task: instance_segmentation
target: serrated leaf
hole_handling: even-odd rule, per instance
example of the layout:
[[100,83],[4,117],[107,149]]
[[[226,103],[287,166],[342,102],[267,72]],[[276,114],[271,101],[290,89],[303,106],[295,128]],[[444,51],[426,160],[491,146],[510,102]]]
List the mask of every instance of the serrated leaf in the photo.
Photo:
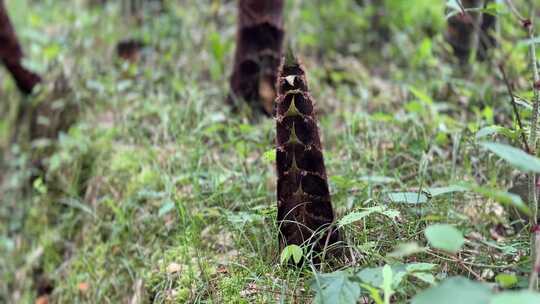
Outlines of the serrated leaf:
[[425,235],[430,245],[435,248],[446,251],[450,253],[455,253],[459,251],[463,245],[465,240],[462,233],[459,230],[452,226],[447,224],[434,224],[427,227],[425,231]]
[[342,304],[355,304],[360,296],[361,294],[361,289],[359,283],[352,280],[353,278],[347,271],[337,271],[336,272],[323,274],[316,274],[316,279],[312,281],[311,288],[316,291],[314,303],[323,304],[333,303]]
[[297,264],[301,261],[303,255],[303,251],[301,247],[293,244],[294,245],[289,245],[284,248],[281,254],[280,259],[281,264],[288,263],[292,256],[292,258],[294,263]]
[[430,288],[419,293],[412,299],[411,304],[431,304],[435,303],[440,304],[490,304],[491,289],[486,285],[466,279],[462,277],[454,277],[446,280],[439,285]]
[[510,164],[516,168],[521,170],[524,172],[531,172],[540,173],[540,160],[536,157],[532,156],[520,149],[515,148],[511,146],[503,144],[491,142],[484,142],[479,145],[489,150],[505,160]]

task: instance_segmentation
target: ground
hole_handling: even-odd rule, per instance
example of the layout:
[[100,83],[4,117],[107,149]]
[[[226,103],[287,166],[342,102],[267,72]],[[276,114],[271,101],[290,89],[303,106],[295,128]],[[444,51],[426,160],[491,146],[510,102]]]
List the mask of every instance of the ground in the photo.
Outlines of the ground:
[[[126,303],[184,303],[311,302],[318,291],[313,282],[322,273],[342,268],[351,273],[393,263],[430,263],[422,275],[408,276],[395,291],[392,301],[400,304],[446,276],[459,275],[491,283],[499,273],[515,274],[518,286],[527,286],[529,234],[512,227],[506,211],[485,191],[454,191],[440,195],[435,188],[466,184],[505,191],[519,178],[519,172],[480,146],[482,139],[520,145],[509,97],[497,65],[503,63],[521,101],[519,106],[523,121],[529,121],[531,90],[525,34],[511,14],[501,8],[500,43],[491,60],[459,65],[444,37],[444,5],[423,1],[410,8],[398,1],[386,0],[392,8],[383,18],[371,19],[376,9],[353,1],[288,1],[286,12],[287,39],[305,65],[312,97],[316,100],[326,166],[337,220],[356,211],[368,211],[362,219],[342,226],[345,243],[358,253],[353,261],[318,269],[309,265],[296,267],[280,262],[276,222],[276,180],[273,155],[276,122],[242,107],[234,112],[226,103],[235,39],[235,1],[172,1],[164,13],[146,16],[141,25],[124,18],[115,2],[102,6],[90,6],[82,1],[9,1],[8,6],[28,58],[25,64],[45,76],[46,82],[34,96],[22,97],[5,71],[0,73],[0,136],[3,152],[0,197],[0,302],[31,303],[46,293],[51,302]],[[79,112],[77,122],[55,140],[10,142],[19,107],[36,101],[77,105]],[[456,256],[427,247],[424,229],[434,223],[452,224],[465,234],[465,247]],[[139,38],[147,44],[138,62],[124,62],[115,56],[115,43],[125,38]],[[414,242],[419,253],[405,256],[389,254],[400,244]],[[53,82],[60,77],[67,79],[69,93],[54,95]],[[417,192],[417,199],[390,199],[395,192]],[[45,172],[35,169],[35,158],[41,159]]]

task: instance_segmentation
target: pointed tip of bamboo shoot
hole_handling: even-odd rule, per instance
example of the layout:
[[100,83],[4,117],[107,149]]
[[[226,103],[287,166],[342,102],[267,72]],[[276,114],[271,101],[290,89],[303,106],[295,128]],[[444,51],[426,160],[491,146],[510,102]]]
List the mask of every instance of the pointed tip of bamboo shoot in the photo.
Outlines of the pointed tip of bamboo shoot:
[[294,66],[298,65],[298,61],[291,46],[289,45],[287,48],[287,50],[285,56],[284,66],[287,67]]

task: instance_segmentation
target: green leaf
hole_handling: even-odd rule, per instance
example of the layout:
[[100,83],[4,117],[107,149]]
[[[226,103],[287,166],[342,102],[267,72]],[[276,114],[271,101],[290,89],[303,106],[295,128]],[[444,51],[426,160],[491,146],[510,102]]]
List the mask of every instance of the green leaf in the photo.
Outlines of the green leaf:
[[511,146],[503,144],[491,142],[484,142],[479,144],[494,153],[508,162],[513,166],[525,172],[531,172],[540,173],[540,160],[536,157],[530,155],[520,149],[515,148]]
[[383,267],[382,271],[383,281],[384,302],[386,304],[390,304],[390,299],[392,295],[394,292],[392,288],[393,279],[391,278],[393,277],[392,268],[387,264]]
[[431,285],[435,285],[435,278],[431,273],[421,272],[415,272],[411,274],[414,278],[415,277],[420,280]]
[[458,304],[490,304],[491,289],[486,285],[472,281],[462,277],[454,277],[446,280],[441,284],[430,288],[418,294],[412,299],[411,304]]
[[480,139],[480,138],[495,134],[502,134],[507,137],[509,138],[513,138],[514,132],[511,130],[507,128],[501,126],[495,125],[490,125],[492,126],[488,126],[484,127],[477,132],[475,137],[477,138],[475,139]]
[[362,288],[366,289],[368,292],[371,298],[375,303],[376,304],[384,304],[382,299],[380,296],[378,289],[366,284],[361,284]]
[[264,153],[262,157],[265,162],[268,163],[274,163],[276,160],[276,149],[272,149],[265,152]]
[[346,215],[338,221],[338,227],[342,227],[361,220],[366,217],[372,214],[376,213],[384,215],[392,219],[399,216],[399,211],[391,209],[389,209],[385,206],[376,206],[362,209],[364,211],[354,211]]
[[432,99],[428,94],[421,90],[413,87],[409,87],[410,92],[419,100],[428,105],[433,104],[433,100]]
[[518,292],[505,292],[495,295],[489,303],[490,304],[535,304],[540,303],[540,294],[530,291],[520,291]]
[[330,303],[345,304],[355,304],[360,296],[361,294],[361,289],[359,284],[352,280],[355,278],[345,271],[336,271],[336,272],[324,274],[316,274],[316,279],[312,281],[311,288],[316,291],[314,303],[326,304]]
[[427,227],[425,231],[425,235],[428,241],[432,247],[452,253],[458,252],[463,245],[465,240],[462,234],[459,230],[452,226],[447,224],[434,224]]
[[423,193],[411,192],[396,192],[392,193],[387,194],[390,201],[394,203],[401,203],[412,204],[425,203],[428,201],[428,197]]
[[[379,288],[384,288],[384,278],[383,267],[376,267],[374,268],[365,268],[356,274],[357,278],[371,286]],[[402,264],[391,265],[392,275],[393,279],[392,280],[393,287],[396,288],[400,285],[403,279],[407,274],[406,269],[406,265]]]
[[515,274],[501,273],[495,277],[495,280],[501,287],[506,288],[511,288],[517,285],[518,281],[518,279]]
[[406,267],[407,272],[411,273],[416,272],[425,272],[433,270],[437,265],[430,263],[409,263],[411,264],[407,264]]
[[280,261],[283,264],[289,262],[291,256],[295,264],[297,264],[300,262],[303,255],[303,252],[301,247],[297,245],[287,245],[283,250],[281,254]]

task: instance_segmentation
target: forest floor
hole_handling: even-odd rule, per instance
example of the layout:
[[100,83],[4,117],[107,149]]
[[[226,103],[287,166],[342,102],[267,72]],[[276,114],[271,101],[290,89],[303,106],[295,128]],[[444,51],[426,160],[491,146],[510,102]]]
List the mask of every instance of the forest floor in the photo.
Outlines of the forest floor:
[[[22,97],[4,70],[0,76],[0,137],[4,151],[0,198],[0,302],[31,303],[44,297],[59,303],[174,303],[311,302],[317,292],[314,283],[320,269],[281,264],[276,225],[276,176],[273,157],[275,122],[244,107],[235,113],[225,103],[235,41],[236,1],[194,1],[170,6],[164,14],[148,16],[141,26],[123,19],[116,4],[91,8],[79,1],[9,1],[10,12],[27,54],[27,66],[46,76],[46,82],[34,96]],[[461,183],[506,191],[519,177],[519,172],[478,145],[485,138],[519,144],[508,93],[496,65],[504,61],[511,81],[516,84],[516,95],[530,99],[527,47],[516,43],[524,35],[511,19],[504,19],[501,44],[492,61],[459,66],[443,36],[444,14],[436,15],[435,35],[414,19],[393,20],[379,32],[366,17],[371,12],[352,1],[337,1],[331,6],[324,2],[290,1],[286,14],[286,31],[305,66],[311,94],[316,99],[325,160],[337,221],[356,211],[355,220],[342,226],[345,243],[359,253],[357,260],[324,269],[328,272],[342,267],[351,273],[397,263],[415,263],[417,273],[409,273],[396,289],[392,301],[400,304],[444,277],[456,275],[493,283],[497,274],[508,273],[518,279],[513,286],[527,286],[529,233],[512,228],[505,209],[482,191],[461,191]],[[18,107],[36,101],[75,105],[80,109],[77,122],[57,139],[9,144]],[[465,236],[465,247],[455,256],[427,247],[423,229],[434,223],[454,224]],[[136,64],[122,61],[115,56],[115,43],[125,38],[139,38],[147,44]],[[54,93],[54,80],[63,77],[70,90],[59,95]],[[30,160],[35,159],[39,151],[47,171],[38,175]],[[520,107],[524,120],[528,120],[528,104],[522,100]]]

